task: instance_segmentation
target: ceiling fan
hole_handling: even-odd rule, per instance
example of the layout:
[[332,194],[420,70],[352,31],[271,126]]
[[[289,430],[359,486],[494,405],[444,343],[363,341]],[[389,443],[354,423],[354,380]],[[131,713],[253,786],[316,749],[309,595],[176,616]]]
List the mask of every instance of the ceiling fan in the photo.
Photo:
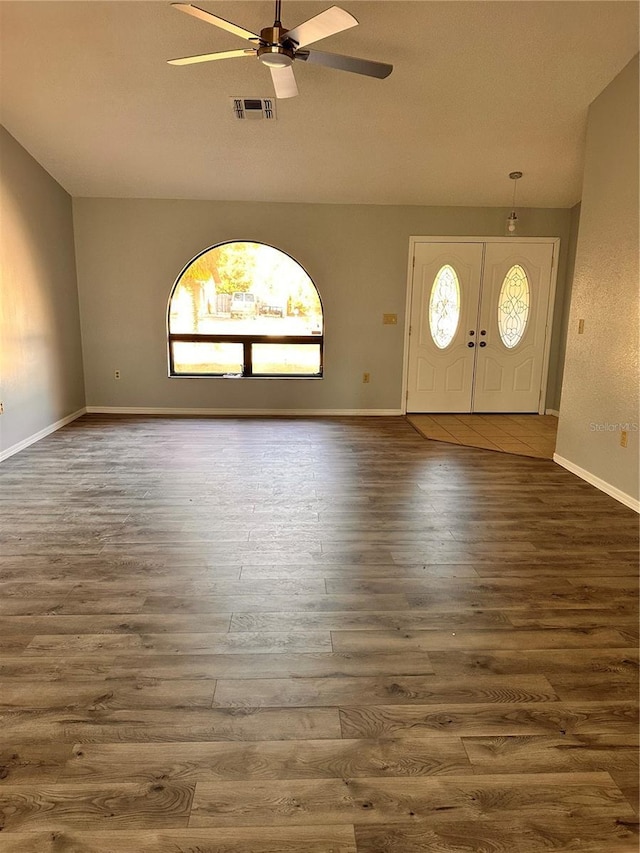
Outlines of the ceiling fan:
[[378,78],[386,78],[393,69],[393,65],[360,58],[306,49],[308,45],[357,25],[358,21],[349,13],[337,6],[333,6],[290,30],[283,27],[281,21],[281,0],[276,0],[274,26],[262,29],[258,35],[189,3],[173,3],[174,8],[256,44],[252,47],[186,57],[169,60],[169,64],[184,65],[236,57],[257,56],[262,63],[269,67],[277,99],[297,96],[298,90],[292,66],[293,62],[298,60]]

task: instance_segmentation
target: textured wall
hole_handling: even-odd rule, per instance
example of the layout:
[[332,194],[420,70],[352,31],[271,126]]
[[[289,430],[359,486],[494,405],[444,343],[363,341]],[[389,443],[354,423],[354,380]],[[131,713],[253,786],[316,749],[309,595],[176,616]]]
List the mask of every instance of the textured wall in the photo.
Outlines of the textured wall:
[[[638,499],[638,431],[630,429],[628,448],[620,447],[620,432],[614,425],[640,422],[638,387],[638,306],[639,281],[638,258],[638,59],[637,55],[593,103],[589,111],[584,182],[558,433],[557,454],[628,495]],[[579,319],[584,319],[584,334],[578,335]]]
[[[507,210],[490,208],[454,208],[205,202],[192,201],[73,199],[88,406],[108,406],[325,409],[400,409],[407,266],[410,235],[444,235],[503,236]],[[175,278],[190,259],[206,247],[230,239],[252,239],[278,246],[302,263],[316,283],[323,299],[326,327],[325,377],[322,381],[280,380],[168,379],[165,328],[167,300]],[[561,242],[553,358],[547,406],[557,408],[555,370],[562,331],[563,292],[571,214],[567,209],[521,211],[521,236],[560,236]],[[382,313],[398,313],[398,326],[382,326]],[[371,384],[362,385],[362,372],[371,372]],[[114,369],[121,369],[122,379],[113,380]]]
[[0,207],[2,214],[0,245],[0,260],[2,275],[0,290],[0,399],[4,404],[4,413],[0,418],[0,453],[84,406],[84,388],[74,247],[71,198],[29,154],[0,126]]

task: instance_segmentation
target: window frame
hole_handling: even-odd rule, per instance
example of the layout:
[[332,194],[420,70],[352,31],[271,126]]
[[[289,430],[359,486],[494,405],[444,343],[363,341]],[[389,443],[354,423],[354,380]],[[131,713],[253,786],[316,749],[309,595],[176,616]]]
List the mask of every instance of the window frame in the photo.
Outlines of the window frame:
[[[316,284],[304,266],[290,254],[279,248],[263,241],[248,239],[226,240],[208,247],[193,257],[183,268],[171,288],[167,306],[167,322],[166,326],[169,368],[169,378],[212,378],[235,379],[272,379],[315,380],[324,378],[324,359],[325,313],[321,295]],[[314,288],[320,304],[322,319],[322,333],[311,335],[285,335],[205,333],[171,333],[171,306],[176,291],[185,273],[194,262],[203,255],[215,249],[234,243],[252,243],[270,248],[287,256],[302,269]],[[178,342],[193,343],[241,343],[243,347],[243,370],[241,374],[233,373],[208,373],[204,372],[190,373],[176,372],[175,367],[173,344]],[[257,373],[253,371],[252,346],[255,344],[278,344],[311,345],[319,346],[319,372],[314,374],[288,373]]]

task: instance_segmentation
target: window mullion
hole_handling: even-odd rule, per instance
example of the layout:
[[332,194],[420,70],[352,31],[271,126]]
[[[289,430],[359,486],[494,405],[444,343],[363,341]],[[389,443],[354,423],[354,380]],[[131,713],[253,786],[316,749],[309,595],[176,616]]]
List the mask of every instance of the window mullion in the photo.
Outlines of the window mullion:
[[252,342],[245,340],[243,344],[244,354],[244,365],[243,376],[247,377],[253,375],[252,356]]

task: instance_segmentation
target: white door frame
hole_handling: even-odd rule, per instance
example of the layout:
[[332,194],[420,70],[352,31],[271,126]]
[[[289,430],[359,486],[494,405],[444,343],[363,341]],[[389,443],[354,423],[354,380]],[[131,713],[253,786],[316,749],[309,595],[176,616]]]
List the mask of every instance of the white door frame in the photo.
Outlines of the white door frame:
[[410,236],[407,276],[407,286],[405,312],[401,410],[404,416],[407,412],[409,337],[413,284],[413,272],[416,243],[464,243],[468,242],[497,243],[539,243],[553,245],[553,250],[549,299],[546,321],[543,363],[538,409],[538,414],[545,414],[545,401],[549,369],[551,337],[556,293],[560,237],[510,237]]

